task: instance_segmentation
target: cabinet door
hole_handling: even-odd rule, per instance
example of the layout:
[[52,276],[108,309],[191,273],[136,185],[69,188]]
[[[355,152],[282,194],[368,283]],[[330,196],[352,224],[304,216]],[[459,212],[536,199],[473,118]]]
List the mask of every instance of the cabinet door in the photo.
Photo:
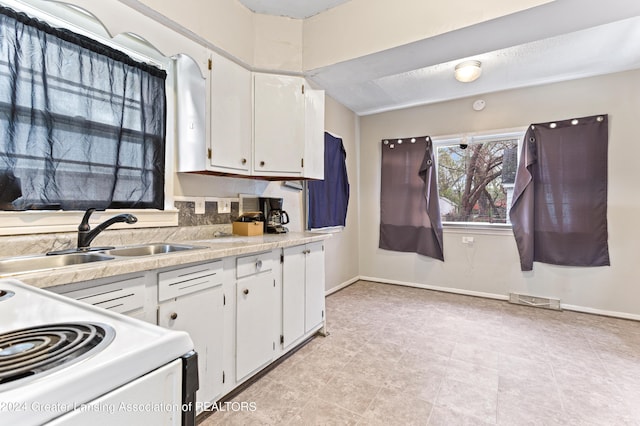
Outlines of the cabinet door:
[[159,304],[159,325],[166,328],[188,332],[194,344],[198,357],[199,382],[200,386],[196,396],[198,402],[210,402],[216,399],[220,395],[222,388],[222,349],[223,317],[223,304],[222,285],[213,288],[190,294]]
[[175,61],[176,85],[176,128],[178,143],[176,171],[181,172],[198,171],[206,168],[207,113],[208,102],[207,95],[207,79],[202,75],[198,63],[192,58],[186,55],[178,54]]
[[305,134],[304,127],[305,104],[303,91],[304,80],[299,77],[273,75],[254,73],[254,175],[282,174],[294,176],[301,176]]
[[284,259],[283,265],[282,296],[282,324],[283,348],[286,348],[305,334],[305,276],[306,250],[305,246],[296,246],[283,249]]
[[236,380],[240,381],[266,364],[273,359],[275,347],[276,324],[275,297],[275,281],[271,273],[262,273],[238,280],[236,296]]
[[251,95],[251,72],[239,65],[221,56],[214,53],[212,57],[210,111],[210,131],[211,165],[214,170],[221,168],[234,173],[249,174],[251,157],[252,118]]
[[320,324],[324,321],[325,297],[325,283],[324,260],[324,247],[322,242],[308,244],[306,247],[306,270],[305,315],[305,333],[309,331]]
[[307,88],[305,91],[305,146],[303,176],[308,178],[317,179],[324,179],[324,117],[324,90],[314,90]]

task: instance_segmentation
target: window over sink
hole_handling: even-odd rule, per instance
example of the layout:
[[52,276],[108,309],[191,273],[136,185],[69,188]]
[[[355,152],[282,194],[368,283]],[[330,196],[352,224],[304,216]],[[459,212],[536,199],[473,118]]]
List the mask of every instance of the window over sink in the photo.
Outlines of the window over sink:
[[[67,3],[26,0],[0,0],[0,4],[16,11],[19,19],[28,20],[34,18],[62,33],[64,46],[55,45],[54,36],[45,32],[43,38],[64,54],[52,55],[39,46],[28,48],[22,43],[19,48],[44,58],[47,75],[28,64],[12,60],[9,50],[18,51],[6,38],[7,29],[3,25],[0,49],[5,60],[0,61],[0,126],[5,134],[12,130],[19,140],[0,139],[0,235],[71,231],[76,229],[83,212],[88,206],[103,209],[125,209],[141,219],[135,227],[177,226],[177,213],[173,205],[173,164],[163,160],[173,156],[174,62],[135,33],[122,33],[113,37],[100,20],[85,10]],[[67,47],[72,44],[67,38],[77,41],[90,52],[90,59]],[[12,101],[13,88],[25,91],[30,99],[17,97]],[[11,73],[22,64],[17,80],[11,83]],[[153,27],[155,40],[166,31]],[[74,54],[82,62],[74,67],[70,61]],[[35,90],[25,89],[25,83],[35,86]],[[145,73],[151,74],[150,79],[139,75]],[[114,101],[121,111],[114,112]],[[26,169],[32,175],[24,179]],[[37,138],[45,142],[32,143]],[[14,143],[11,154],[8,145]]]
[[0,62],[0,130],[5,135],[0,141],[0,177],[4,184],[0,196],[0,207],[4,210],[82,210],[88,208],[164,208],[164,181],[166,100],[165,87],[166,72],[155,66],[135,60],[121,51],[66,29],[58,28],[9,8],[0,7],[0,56],[9,60]]

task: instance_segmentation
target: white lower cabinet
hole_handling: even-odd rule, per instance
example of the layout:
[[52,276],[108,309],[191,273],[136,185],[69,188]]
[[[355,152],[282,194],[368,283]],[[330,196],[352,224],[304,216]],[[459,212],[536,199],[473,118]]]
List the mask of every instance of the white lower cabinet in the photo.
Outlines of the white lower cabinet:
[[324,326],[324,249],[322,241],[197,264],[192,264],[54,287],[49,290],[110,310],[154,323],[165,328],[188,332],[198,353],[199,389],[197,393],[198,411],[208,408],[206,404],[217,401]]
[[324,258],[324,246],[322,242],[319,242],[306,245],[305,282],[305,333],[307,333],[323,324],[325,315],[325,281]]
[[283,348],[288,348],[293,343],[297,341],[304,335],[305,329],[305,278],[306,246],[302,245],[283,249],[282,312],[282,339]]
[[146,282],[144,274],[135,276],[122,276],[64,285],[51,288],[51,291],[89,304],[155,324],[156,320],[154,309],[147,306],[146,293]]
[[158,273],[158,282],[159,305],[158,310],[158,325],[166,328],[188,332],[194,343],[195,349],[198,354],[199,387],[196,397],[200,409],[203,403],[214,401],[221,396],[223,387],[222,350],[224,294],[223,296],[222,260],[205,264]]
[[250,375],[266,365],[274,359],[276,348],[276,337],[278,333],[276,317],[278,312],[276,304],[277,300],[276,278],[273,270],[276,265],[277,253],[272,252],[237,258],[236,315],[236,382],[241,382]]
[[283,249],[282,282],[282,342],[284,350],[297,342],[308,333],[321,327],[324,322],[324,289],[325,285],[324,272],[324,247],[322,241]]

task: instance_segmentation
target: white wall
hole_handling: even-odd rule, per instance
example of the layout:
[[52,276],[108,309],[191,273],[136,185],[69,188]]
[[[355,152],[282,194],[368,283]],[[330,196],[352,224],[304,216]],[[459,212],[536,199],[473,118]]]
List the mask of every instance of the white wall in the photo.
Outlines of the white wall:
[[[640,295],[639,276],[640,254],[640,202],[637,185],[640,180],[640,168],[637,164],[640,152],[636,128],[640,111],[640,70],[537,87],[488,94],[482,97],[487,103],[486,110],[479,112],[472,111],[472,99],[464,99],[368,116],[361,118],[360,165],[360,206],[361,210],[360,257],[360,274],[365,277],[412,284],[433,286],[465,292],[505,296],[512,292],[559,298],[563,304],[597,312],[615,313],[640,319]],[[612,266],[593,268],[562,267],[535,263],[533,272],[520,272],[518,253],[512,233],[487,235],[469,232],[462,234],[444,231],[444,263],[414,254],[387,251],[379,249],[380,142],[382,138],[395,138],[426,134],[433,136],[465,132],[526,126],[531,123],[563,119],[609,113],[609,189],[608,200],[609,246]],[[461,244],[461,235],[475,236],[473,248]]]

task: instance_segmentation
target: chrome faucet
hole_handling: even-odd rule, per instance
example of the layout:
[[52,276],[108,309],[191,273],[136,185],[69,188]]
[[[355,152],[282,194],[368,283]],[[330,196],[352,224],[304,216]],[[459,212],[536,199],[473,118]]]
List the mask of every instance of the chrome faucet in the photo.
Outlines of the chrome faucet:
[[98,225],[92,230],[91,229],[89,223],[89,219],[91,215],[96,209],[94,208],[89,208],[85,213],[78,228],[77,251],[88,251],[91,243],[100,233],[108,227],[116,223],[124,223],[133,224],[137,222],[136,216],[129,214],[122,214],[114,216]]

